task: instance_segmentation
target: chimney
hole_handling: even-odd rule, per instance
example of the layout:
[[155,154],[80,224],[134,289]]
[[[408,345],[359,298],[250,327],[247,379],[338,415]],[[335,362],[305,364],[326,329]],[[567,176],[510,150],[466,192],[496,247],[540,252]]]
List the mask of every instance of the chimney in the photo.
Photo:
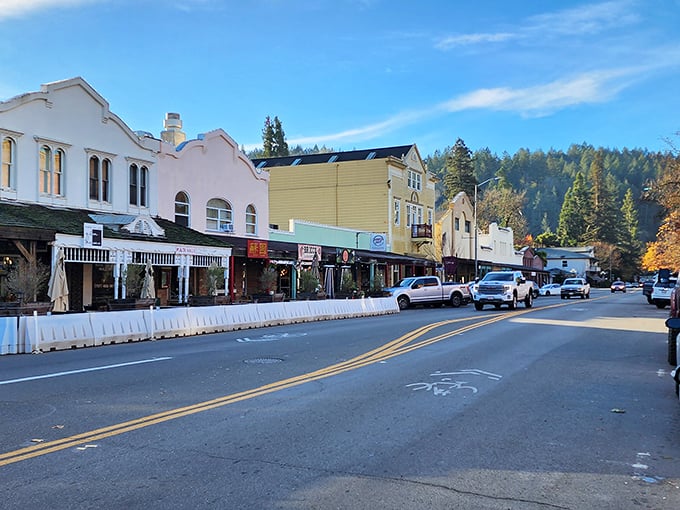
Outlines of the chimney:
[[186,139],[186,134],[181,130],[182,124],[179,113],[166,113],[164,124],[165,130],[161,132],[161,139],[166,142],[176,146],[187,140]]

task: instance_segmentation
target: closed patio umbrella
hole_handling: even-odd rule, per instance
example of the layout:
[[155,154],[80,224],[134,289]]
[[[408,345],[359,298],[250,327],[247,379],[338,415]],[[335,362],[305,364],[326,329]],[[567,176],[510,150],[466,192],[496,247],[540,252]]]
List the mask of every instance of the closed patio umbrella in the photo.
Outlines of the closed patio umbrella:
[[325,278],[324,289],[328,298],[334,298],[334,268],[331,266],[326,267]]
[[144,279],[141,291],[140,297],[143,299],[155,299],[155,285],[154,281],[153,268],[149,260],[147,260],[146,266],[144,270]]
[[320,282],[319,260],[317,254],[315,253],[313,257],[313,258],[311,266],[311,271],[313,275],[318,282]]
[[57,260],[50,277],[48,288],[48,295],[53,305],[52,307],[53,311],[64,312],[68,310],[69,306],[69,291],[66,277],[64,256],[63,249],[59,248],[57,256]]

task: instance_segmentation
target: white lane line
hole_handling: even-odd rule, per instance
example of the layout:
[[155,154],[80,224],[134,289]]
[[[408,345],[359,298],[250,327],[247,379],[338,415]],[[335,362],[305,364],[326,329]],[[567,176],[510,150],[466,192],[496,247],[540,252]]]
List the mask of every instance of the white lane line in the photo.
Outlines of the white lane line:
[[55,373],[42,375],[9,380],[0,381],[0,385],[3,385],[30,381],[57,377],[76,374],[110,369],[123,367],[142,364],[168,360],[172,359],[172,357],[160,357],[149,359],[117,364],[89,368]]

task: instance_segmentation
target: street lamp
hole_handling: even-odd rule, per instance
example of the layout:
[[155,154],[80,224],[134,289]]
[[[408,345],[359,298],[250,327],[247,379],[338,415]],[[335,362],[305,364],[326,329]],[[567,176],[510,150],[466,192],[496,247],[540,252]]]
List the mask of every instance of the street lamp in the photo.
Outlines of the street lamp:
[[494,177],[486,180],[478,184],[475,184],[474,193],[474,247],[475,269],[475,281],[478,277],[478,239],[477,216],[477,202],[478,188],[492,181],[496,181],[500,179],[500,177]]

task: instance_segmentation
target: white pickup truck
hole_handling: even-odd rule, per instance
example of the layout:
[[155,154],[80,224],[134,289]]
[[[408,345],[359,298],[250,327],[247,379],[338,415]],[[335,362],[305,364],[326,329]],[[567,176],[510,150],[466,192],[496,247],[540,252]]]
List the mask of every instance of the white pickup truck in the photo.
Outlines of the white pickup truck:
[[396,299],[400,309],[405,309],[412,305],[422,304],[433,305],[449,304],[454,307],[458,307],[470,301],[470,295],[466,285],[452,282],[444,282],[443,284],[437,276],[419,276],[415,277],[408,277],[401,280],[393,287],[383,289],[384,295],[388,296],[392,296]]
[[590,296],[590,286],[584,278],[566,278],[562,284],[560,291],[561,299],[567,299],[573,296],[578,296],[584,299],[588,299]]
[[473,297],[475,309],[482,310],[485,304],[492,304],[498,309],[502,305],[506,303],[511,310],[516,308],[518,302],[523,301],[527,309],[533,306],[533,287],[531,282],[528,282],[520,271],[493,271],[486,274],[474,287],[474,293]]

